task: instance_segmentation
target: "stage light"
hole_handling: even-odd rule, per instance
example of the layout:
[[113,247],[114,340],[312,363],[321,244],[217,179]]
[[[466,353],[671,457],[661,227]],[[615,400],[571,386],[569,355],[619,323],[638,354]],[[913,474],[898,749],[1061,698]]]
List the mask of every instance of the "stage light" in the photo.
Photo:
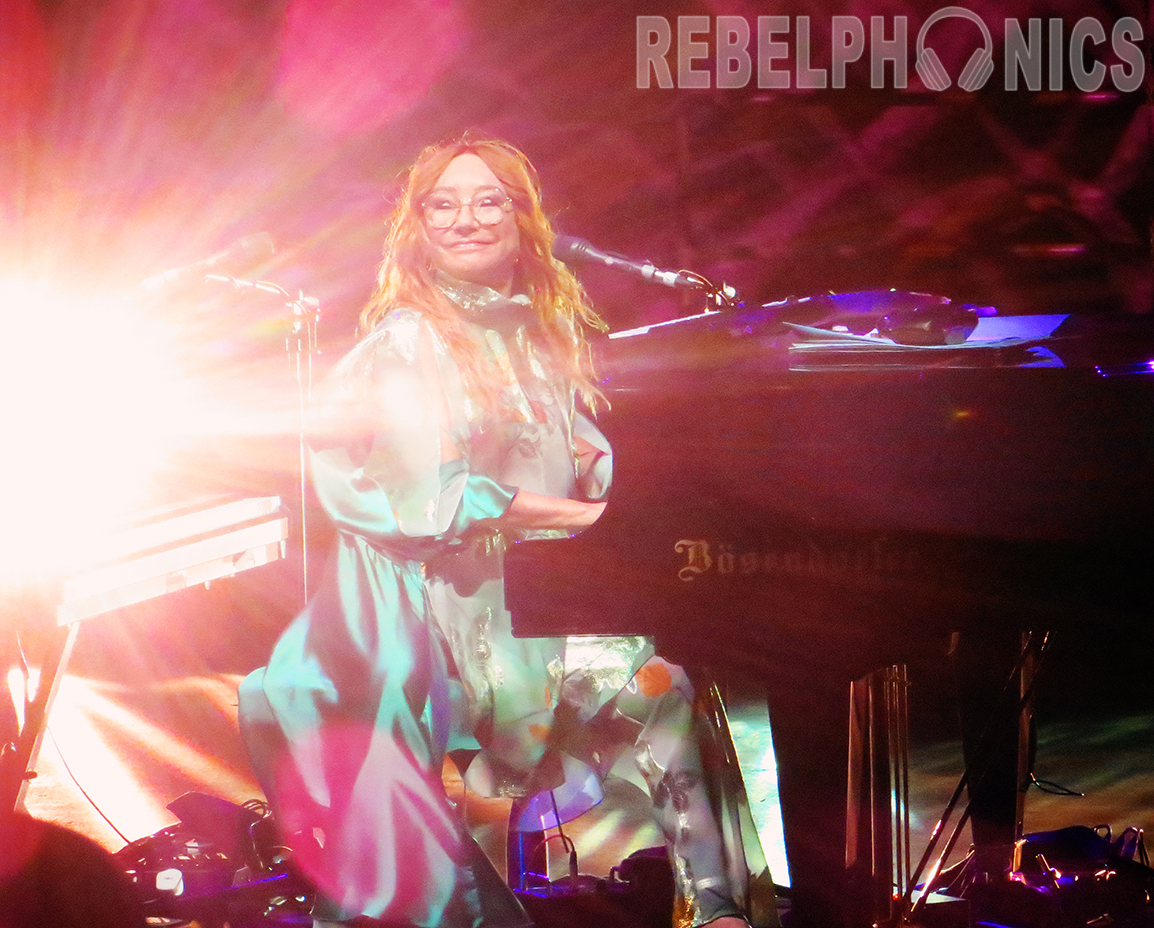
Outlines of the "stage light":
[[192,385],[183,378],[166,345],[163,325],[135,309],[127,298],[84,297],[41,281],[0,280],[1,330],[7,347],[5,362],[0,368],[0,394],[8,399],[0,411],[0,425],[8,451],[0,460],[0,580],[35,579],[83,561],[98,536],[146,501],[150,475],[172,449],[176,435],[170,426],[190,404]]

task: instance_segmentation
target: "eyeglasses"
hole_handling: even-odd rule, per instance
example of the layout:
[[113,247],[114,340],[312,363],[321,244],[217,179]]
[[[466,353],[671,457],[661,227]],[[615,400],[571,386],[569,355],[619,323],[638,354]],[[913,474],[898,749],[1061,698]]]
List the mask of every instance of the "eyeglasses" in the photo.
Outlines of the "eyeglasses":
[[429,227],[439,230],[447,229],[455,224],[463,207],[468,206],[476,223],[482,226],[494,226],[501,222],[505,214],[512,210],[513,202],[504,192],[497,190],[484,190],[475,194],[472,198],[462,201],[448,193],[434,193],[422,201],[421,205],[425,222]]

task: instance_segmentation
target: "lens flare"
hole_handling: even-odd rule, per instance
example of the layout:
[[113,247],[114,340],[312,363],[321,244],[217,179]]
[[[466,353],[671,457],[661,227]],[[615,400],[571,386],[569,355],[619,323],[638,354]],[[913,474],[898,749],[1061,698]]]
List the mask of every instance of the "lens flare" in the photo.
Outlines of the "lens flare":
[[8,352],[0,371],[0,390],[9,400],[0,411],[0,425],[8,451],[0,460],[0,579],[43,577],[69,564],[80,563],[98,536],[146,500],[150,475],[170,454],[177,436],[168,426],[179,409],[189,405],[191,385],[182,379],[167,350],[161,329],[130,310],[124,301],[83,298],[37,282],[0,281],[0,317]]

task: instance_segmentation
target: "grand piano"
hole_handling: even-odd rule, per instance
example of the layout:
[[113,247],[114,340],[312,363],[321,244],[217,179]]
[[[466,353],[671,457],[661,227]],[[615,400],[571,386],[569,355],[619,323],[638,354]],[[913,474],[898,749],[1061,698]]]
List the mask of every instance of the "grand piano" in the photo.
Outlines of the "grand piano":
[[1143,319],[1066,318],[1048,338],[881,350],[813,341],[813,329],[862,333],[909,295],[878,293],[806,300],[701,316],[607,341],[600,361],[613,409],[599,421],[614,446],[615,478],[610,503],[599,523],[574,539],[522,542],[509,552],[505,585],[517,635],[648,633],[668,658],[718,677],[755,678],[768,692],[797,925],[832,925],[851,917],[845,862],[848,688],[851,681],[879,667],[912,661],[950,679],[945,653],[955,631],[982,643],[1024,630],[1055,633],[1092,626],[1124,643],[1154,615],[1152,520],[1154,512],[1154,332]]

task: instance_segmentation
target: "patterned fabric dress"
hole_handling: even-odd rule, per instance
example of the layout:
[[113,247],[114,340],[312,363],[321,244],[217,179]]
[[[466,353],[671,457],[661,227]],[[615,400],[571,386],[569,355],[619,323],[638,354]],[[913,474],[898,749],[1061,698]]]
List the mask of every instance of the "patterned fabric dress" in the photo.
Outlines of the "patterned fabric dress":
[[[361,915],[419,926],[523,925],[528,921],[515,899],[465,833],[445,797],[439,774],[447,751],[465,747],[477,751],[465,775],[467,786],[485,795],[526,796],[615,773],[649,788],[674,861],[678,922],[696,926],[726,913],[772,922],[772,891],[759,846],[746,851],[751,822],[733,771],[702,772],[702,745],[716,737],[683,670],[656,657],[647,638],[514,639],[504,600],[502,565],[506,538],[494,526],[520,488],[552,496],[599,500],[609,491],[610,448],[528,337],[524,297],[508,300],[488,289],[444,279],[440,283],[503,380],[495,412],[471,398],[448,351],[417,310],[398,308],[344,358],[321,385],[312,431],[312,477],[320,500],[338,529],[337,549],[318,592],[281,637],[266,667],[252,673],[240,686],[241,723],[253,765],[302,866],[320,890],[316,916],[335,921]],[[579,437],[597,449],[596,460],[580,474],[574,444]]]

